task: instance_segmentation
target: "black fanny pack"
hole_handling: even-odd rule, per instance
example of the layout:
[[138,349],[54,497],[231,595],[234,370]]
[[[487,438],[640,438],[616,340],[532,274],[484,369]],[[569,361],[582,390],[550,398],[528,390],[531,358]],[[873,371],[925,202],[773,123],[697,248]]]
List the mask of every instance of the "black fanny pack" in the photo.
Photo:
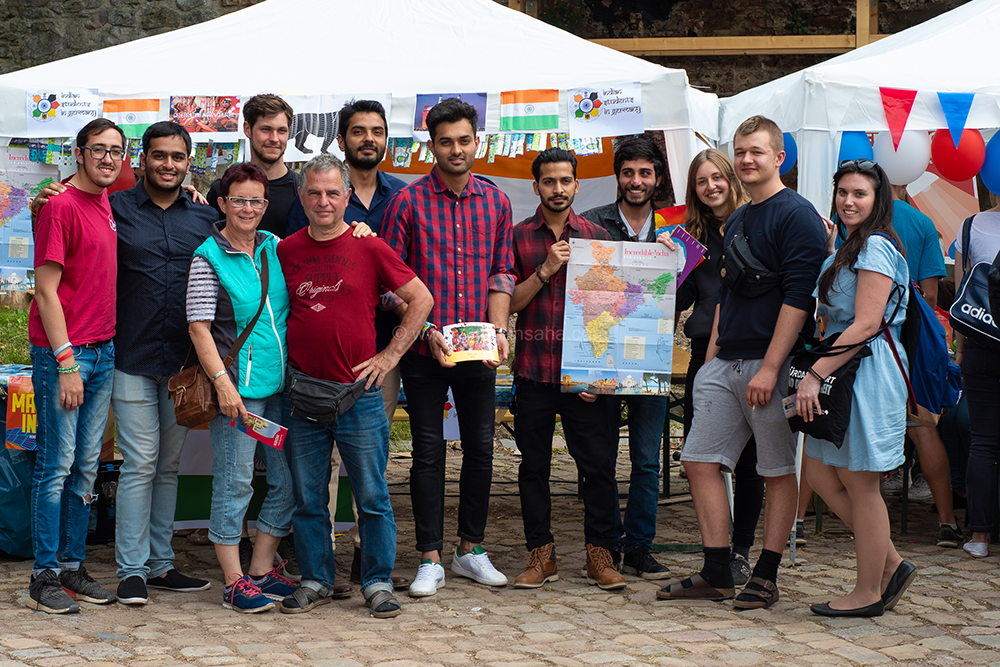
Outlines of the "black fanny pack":
[[767,268],[753,255],[744,231],[745,206],[731,242],[722,254],[720,275],[725,286],[747,298],[755,298],[779,286],[781,282],[781,275]]
[[288,387],[291,411],[308,420],[322,424],[332,424],[355,405],[356,401],[364,394],[366,379],[361,379],[353,383],[341,383],[313,378],[289,366]]

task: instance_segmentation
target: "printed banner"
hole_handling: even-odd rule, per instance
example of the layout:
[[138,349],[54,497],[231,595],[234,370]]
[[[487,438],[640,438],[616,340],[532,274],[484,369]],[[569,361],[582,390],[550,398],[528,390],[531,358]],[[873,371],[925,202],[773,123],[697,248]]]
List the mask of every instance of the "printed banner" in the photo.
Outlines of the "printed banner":
[[97,90],[70,88],[44,89],[28,90],[26,97],[26,122],[27,128],[26,137],[52,137],[75,136],[81,128],[101,115],[101,106]]
[[208,133],[231,134],[239,131],[240,108],[241,104],[239,96],[170,96],[170,104],[169,119],[182,125],[191,133]]
[[476,109],[478,117],[478,127],[474,129],[478,132],[485,132],[487,104],[487,93],[426,93],[417,95],[414,115],[413,136],[422,141],[428,141],[430,138],[426,123],[427,115],[434,106],[445,99],[454,98],[471,105]]
[[284,159],[286,163],[305,162],[321,153],[330,153],[341,159],[345,157],[336,140],[339,132],[339,112],[346,103],[353,100],[373,100],[381,103],[385,110],[386,118],[390,118],[391,106],[391,95],[381,94],[342,94],[311,96],[281,96],[293,109],[294,115]]
[[609,86],[576,88],[567,91],[568,118],[569,133],[571,138],[606,137],[643,133],[644,129],[641,95],[641,83],[634,82]]
[[568,262],[562,350],[562,391],[604,394],[668,394],[670,389],[673,349],[675,296],[680,256],[658,243],[611,242],[586,239],[570,239],[571,254]]
[[30,374],[25,376],[10,376],[7,381],[6,445],[7,449],[27,450],[32,451],[37,450],[36,438],[37,416],[34,400],[32,380]]
[[500,121],[500,130],[505,131],[557,130],[559,126],[559,90],[522,90],[501,92]]

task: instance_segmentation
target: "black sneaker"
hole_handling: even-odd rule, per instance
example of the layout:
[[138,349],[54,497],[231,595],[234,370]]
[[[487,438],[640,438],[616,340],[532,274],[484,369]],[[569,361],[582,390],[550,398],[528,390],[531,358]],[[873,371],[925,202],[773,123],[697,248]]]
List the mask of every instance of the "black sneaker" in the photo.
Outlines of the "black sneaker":
[[96,604],[107,604],[115,602],[117,598],[114,593],[104,588],[91,577],[82,563],[77,570],[71,570],[63,571],[59,577],[61,585],[70,592],[75,593],[76,599]]
[[297,564],[294,545],[294,540],[292,534],[281,538],[277,548],[275,562],[285,561],[283,569],[283,575],[296,582],[301,580],[301,574]]
[[211,587],[210,581],[193,578],[184,575],[174,568],[160,576],[147,580],[146,585],[151,588],[166,590],[176,592],[191,592],[205,590]]
[[29,597],[25,604],[29,608],[52,614],[79,613],[79,605],[69,596],[60,583],[59,576],[54,570],[46,570],[36,577],[32,575],[29,587]]
[[730,569],[732,573],[735,587],[744,586],[749,580],[752,574],[752,569],[747,558],[740,553],[732,552],[730,558]]
[[658,562],[653,557],[650,549],[645,547],[639,547],[624,554],[621,571],[626,574],[632,574],[648,580],[656,580],[668,578],[671,575],[669,569]]
[[964,537],[963,532],[959,529],[958,525],[940,524],[940,529],[937,544],[938,547],[958,548],[964,541]]
[[136,574],[123,580],[119,585],[117,591],[117,596],[118,600],[121,604],[132,605],[145,605],[148,601],[148,597],[146,585],[142,578]]

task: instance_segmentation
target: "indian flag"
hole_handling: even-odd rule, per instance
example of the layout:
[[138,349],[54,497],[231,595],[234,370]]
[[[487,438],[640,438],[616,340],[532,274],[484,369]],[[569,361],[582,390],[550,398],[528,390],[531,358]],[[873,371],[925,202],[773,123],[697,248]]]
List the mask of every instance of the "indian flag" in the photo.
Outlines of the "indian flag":
[[508,131],[559,130],[559,90],[522,90],[501,92],[501,110],[500,131]]
[[129,138],[141,138],[146,129],[152,124],[160,120],[159,113],[160,99],[121,99],[105,101],[103,107],[103,116],[117,124]]

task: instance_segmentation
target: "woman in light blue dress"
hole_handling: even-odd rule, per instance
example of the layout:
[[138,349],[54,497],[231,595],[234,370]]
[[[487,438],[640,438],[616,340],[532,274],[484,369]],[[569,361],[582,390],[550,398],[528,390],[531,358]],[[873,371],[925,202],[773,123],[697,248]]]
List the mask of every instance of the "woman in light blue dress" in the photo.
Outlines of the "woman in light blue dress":
[[[849,427],[842,447],[811,437],[807,437],[805,471],[810,485],[854,532],[857,557],[857,579],[854,589],[845,597],[812,607],[814,613],[826,616],[880,616],[895,604],[915,574],[915,568],[901,558],[892,544],[887,509],[879,491],[880,474],[903,463],[907,390],[884,331],[869,344],[872,355],[862,359],[856,375]],[[898,326],[905,320],[909,277],[901,243],[892,227],[892,202],[890,184],[883,170],[870,160],[842,161],[834,178],[834,211],[838,229],[846,233],[846,240],[823,264],[817,286],[818,314],[827,320],[826,335],[841,333],[837,345],[863,342],[878,333],[885,318],[905,368],[905,352],[898,340]],[[837,356],[820,358],[798,387],[796,408],[809,421],[814,410],[819,408],[820,381],[836,371],[858,351],[854,348]],[[833,253],[833,233],[827,250]]]

